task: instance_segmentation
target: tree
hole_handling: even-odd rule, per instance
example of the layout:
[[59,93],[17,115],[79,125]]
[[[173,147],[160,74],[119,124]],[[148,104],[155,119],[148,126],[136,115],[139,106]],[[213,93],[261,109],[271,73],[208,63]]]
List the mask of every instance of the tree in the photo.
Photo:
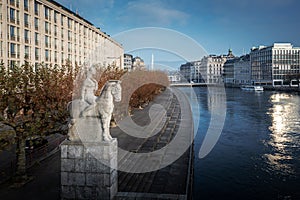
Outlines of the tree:
[[16,149],[17,167],[14,182],[22,184],[28,180],[26,173],[26,155],[25,151],[26,139],[31,136],[51,134],[52,133],[61,130],[62,125],[67,122],[68,114],[67,109],[66,111],[67,104],[72,98],[73,82],[77,72],[77,67],[73,68],[72,66],[68,65],[59,68],[55,66],[54,67],[41,65],[34,69],[35,68],[27,63],[22,66],[15,66],[8,70],[2,63],[0,67],[0,119],[1,123],[8,125],[15,131],[17,148]]

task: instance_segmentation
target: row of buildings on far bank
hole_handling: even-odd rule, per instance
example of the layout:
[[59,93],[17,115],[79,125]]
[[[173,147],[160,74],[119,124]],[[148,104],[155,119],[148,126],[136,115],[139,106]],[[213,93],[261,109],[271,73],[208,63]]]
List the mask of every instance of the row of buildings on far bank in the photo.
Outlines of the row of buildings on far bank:
[[231,48],[227,55],[211,55],[203,57],[201,60],[185,63],[180,66],[180,73],[188,82],[201,83],[219,84],[223,83],[227,86],[238,86],[247,84],[252,85],[279,86],[297,86],[300,78],[300,48],[294,46],[290,43],[275,43],[270,46],[261,46],[252,48],[249,54],[243,55],[238,57],[233,55]]
[[27,62],[35,66],[40,64],[56,66],[62,66],[68,62],[74,66],[77,65],[82,66],[85,62],[91,64],[92,62],[101,63],[105,66],[112,64],[128,70],[145,68],[144,61],[139,57],[134,57],[128,54],[124,54],[123,46],[111,38],[110,36],[76,13],[53,0],[0,0],[0,62],[9,68],[15,65],[21,65]]

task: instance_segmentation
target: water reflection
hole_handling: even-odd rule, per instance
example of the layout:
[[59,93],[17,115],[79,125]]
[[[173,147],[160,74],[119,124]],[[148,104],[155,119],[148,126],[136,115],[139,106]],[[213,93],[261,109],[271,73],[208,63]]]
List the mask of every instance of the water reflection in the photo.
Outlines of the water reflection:
[[292,163],[293,157],[293,148],[299,148],[299,134],[300,130],[299,125],[299,99],[294,96],[290,94],[273,94],[270,98],[270,102],[272,106],[269,110],[268,115],[271,117],[272,123],[269,129],[271,132],[269,140],[265,144],[269,147],[271,147],[271,152],[264,155],[267,161],[268,166],[270,170],[274,170],[280,174],[286,175],[295,173],[295,168]]

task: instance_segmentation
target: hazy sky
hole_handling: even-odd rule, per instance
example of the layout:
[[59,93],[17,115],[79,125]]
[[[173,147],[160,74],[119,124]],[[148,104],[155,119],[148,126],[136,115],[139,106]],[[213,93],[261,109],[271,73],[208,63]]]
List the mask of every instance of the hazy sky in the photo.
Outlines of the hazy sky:
[[232,48],[234,54],[240,55],[244,52],[248,53],[252,46],[265,45],[270,45],[275,42],[290,42],[295,46],[300,46],[300,19],[299,15],[300,5],[300,0],[205,0],[133,0],[129,1],[121,0],[58,0],[56,1],[75,12],[77,12],[83,17],[112,36],[126,30],[144,27],[160,27],[173,29],[187,35],[195,40],[204,47],[209,54],[222,54],[227,53],[228,48]]

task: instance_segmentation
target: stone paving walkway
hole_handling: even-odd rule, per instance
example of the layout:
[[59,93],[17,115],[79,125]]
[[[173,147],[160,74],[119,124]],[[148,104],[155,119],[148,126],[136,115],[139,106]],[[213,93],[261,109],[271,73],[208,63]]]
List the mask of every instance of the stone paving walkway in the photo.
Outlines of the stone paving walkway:
[[[119,191],[116,199],[122,200],[135,199],[188,199],[189,187],[188,183],[193,183],[190,178],[191,174],[193,151],[191,146],[177,161],[170,165],[157,171],[145,173],[131,173],[119,172]],[[190,141],[193,137],[193,131],[191,111],[186,98],[183,94],[174,89],[175,97],[169,89],[159,96],[152,103],[159,103],[166,109],[167,113],[165,118],[166,122],[163,126],[163,128],[157,135],[144,139],[131,137],[124,133],[118,128],[111,128],[112,136],[118,138],[119,147],[123,148],[129,151],[139,153],[144,152],[148,152],[159,149],[167,145],[175,137],[179,128],[178,124],[183,122],[184,130],[190,138],[186,139]],[[0,196],[2,200],[15,199],[60,199],[60,152],[58,152],[28,170],[28,174],[36,178],[23,187],[18,189],[11,189],[7,183],[0,186]],[[142,125],[148,124],[150,119],[148,115],[149,107],[142,110],[136,110],[132,116],[133,120]],[[181,102],[186,102],[182,106]]]
[[[142,173],[133,173],[119,172],[119,199],[184,199],[188,198],[189,187],[192,181],[189,179],[191,175],[192,147],[189,147],[182,156],[172,164],[157,171]],[[162,105],[166,110],[166,123],[164,123],[162,130],[157,134],[149,138],[141,139],[133,138],[124,133],[118,128],[112,130],[112,136],[118,138],[119,147],[124,148],[129,151],[137,153],[148,153],[162,148],[169,144],[175,137],[179,129],[179,125],[182,121],[181,116],[182,111],[191,115],[190,107],[185,107],[181,108],[180,104],[176,96],[180,97],[180,101],[187,101],[184,95],[175,89],[173,91],[169,90],[166,91],[152,102],[145,110],[135,111],[132,117],[134,121],[139,122],[141,125],[149,124],[150,118],[145,117],[145,113],[148,113],[150,105],[157,103]],[[183,121],[187,137],[193,138],[193,128],[192,119]],[[144,120],[142,124],[140,119]],[[176,95],[172,94],[177,91]]]

